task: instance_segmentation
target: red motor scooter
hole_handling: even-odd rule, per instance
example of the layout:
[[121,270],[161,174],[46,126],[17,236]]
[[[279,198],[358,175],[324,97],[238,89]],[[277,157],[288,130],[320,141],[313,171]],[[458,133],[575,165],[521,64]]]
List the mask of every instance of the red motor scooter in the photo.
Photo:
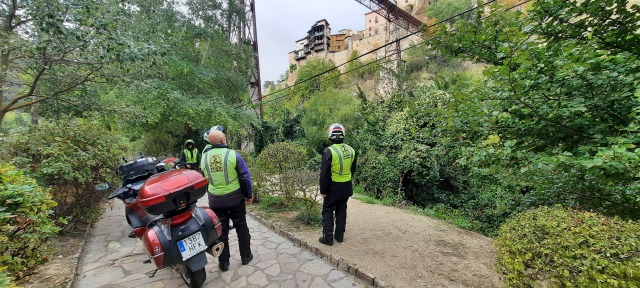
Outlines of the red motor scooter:
[[[127,218],[130,225],[136,220],[130,222],[129,218],[136,218],[141,212],[145,215],[140,221],[146,225],[135,228],[133,234],[143,241],[144,250],[150,258],[149,263],[153,262],[157,269],[149,275],[153,277],[159,269],[171,268],[177,271],[189,287],[201,287],[207,275],[204,268],[207,263],[206,252],[217,258],[225,245],[217,240],[222,231],[221,223],[213,211],[207,207],[196,207],[197,200],[206,194],[208,182],[201,174],[193,170],[183,169],[174,169],[162,173],[152,174],[141,182],[135,182],[127,189],[119,189],[108,197],[112,198],[127,199],[124,205],[135,204],[140,210],[130,216],[130,212],[136,209],[132,207],[127,213]],[[117,195],[118,191],[128,195]],[[130,198],[136,192],[135,198]]]

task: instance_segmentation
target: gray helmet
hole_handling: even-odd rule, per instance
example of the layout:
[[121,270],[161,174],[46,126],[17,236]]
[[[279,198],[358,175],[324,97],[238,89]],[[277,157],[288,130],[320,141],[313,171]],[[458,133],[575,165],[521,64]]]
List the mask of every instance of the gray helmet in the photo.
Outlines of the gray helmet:
[[328,131],[328,138],[332,140],[341,140],[345,138],[346,134],[346,130],[343,125],[342,125],[338,123],[334,123],[329,126]]

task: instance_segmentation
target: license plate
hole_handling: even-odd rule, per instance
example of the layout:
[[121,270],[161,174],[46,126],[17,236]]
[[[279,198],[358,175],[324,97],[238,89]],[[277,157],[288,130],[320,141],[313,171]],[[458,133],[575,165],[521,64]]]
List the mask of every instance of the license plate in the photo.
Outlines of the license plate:
[[192,257],[201,252],[206,250],[206,245],[204,242],[201,232],[196,233],[191,235],[187,237],[182,240],[178,241],[178,247],[184,261]]

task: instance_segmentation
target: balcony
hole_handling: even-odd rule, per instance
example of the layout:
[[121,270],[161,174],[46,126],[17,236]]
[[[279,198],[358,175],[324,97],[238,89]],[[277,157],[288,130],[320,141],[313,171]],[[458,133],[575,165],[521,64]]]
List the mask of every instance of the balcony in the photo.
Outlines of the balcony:
[[297,54],[294,56],[294,60],[299,61],[306,58],[306,54],[302,53],[304,54]]

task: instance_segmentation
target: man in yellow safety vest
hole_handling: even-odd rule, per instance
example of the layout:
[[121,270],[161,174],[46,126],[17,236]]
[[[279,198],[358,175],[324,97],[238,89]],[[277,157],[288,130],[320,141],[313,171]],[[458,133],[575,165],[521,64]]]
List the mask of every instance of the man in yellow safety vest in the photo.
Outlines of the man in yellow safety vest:
[[241,155],[227,146],[225,134],[219,130],[209,131],[208,137],[211,148],[203,154],[200,169],[209,182],[207,189],[208,193],[209,207],[215,212],[222,224],[222,234],[218,239],[224,243],[224,249],[218,258],[220,271],[228,271],[230,255],[228,239],[229,227],[229,219],[233,222],[237,234],[242,265],[248,264],[253,258],[250,246],[250,234],[246,219],[246,208],[245,203],[252,203],[252,185],[251,176],[246,164]]
[[191,169],[198,170],[199,166],[199,159],[198,150],[199,149],[195,148],[195,144],[193,140],[189,139],[190,140],[185,141],[185,147],[186,147],[183,151],[181,157],[181,162],[185,164],[187,169]]
[[[323,224],[323,228],[322,237],[318,240],[323,244],[332,246],[334,238],[337,242],[343,243],[346,224],[347,210],[347,201],[353,194],[352,179],[356,169],[356,154],[354,149],[348,145],[343,143],[346,133],[345,127],[338,123],[334,123],[329,126],[328,131],[328,136],[332,145],[324,150],[322,156],[322,161],[319,185],[321,194],[324,199],[322,212]],[[335,234],[334,231],[334,212],[335,214]]]

